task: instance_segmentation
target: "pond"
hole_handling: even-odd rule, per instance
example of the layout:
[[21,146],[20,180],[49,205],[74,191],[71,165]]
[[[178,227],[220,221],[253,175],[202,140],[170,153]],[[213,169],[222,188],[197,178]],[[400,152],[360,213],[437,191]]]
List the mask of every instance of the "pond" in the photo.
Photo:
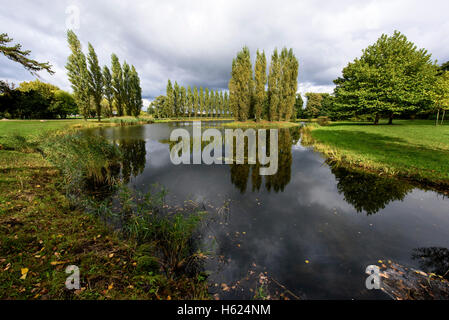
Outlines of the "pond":
[[[301,144],[299,129],[284,129],[279,132],[279,170],[274,176],[260,176],[257,165],[174,165],[170,160],[170,133],[177,128],[192,129],[192,122],[177,122],[135,126],[94,129],[121,147],[127,159],[123,167],[124,180],[133,188],[145,192],[156,182],[164,186],[169,190],[167,201],[174,205],[190,200],[200,203],[215,217],[202,231],[201,238],[213,255],[203,266],[209,274],[210,292],[222,299],[250,299],[256,294],[257,289],[267,278],[277,285],[268,294],[291,298],[318,299],[390,299],[381,290],[368,290],[365,285],[365,267],[387,260],[428,272],[444,273],[448,270],[449,226],[449,199],[438,193],[417,188],[405,182],[329,166],[322,155]],[[203,126],[220,126],[219,122],[203,122]]]

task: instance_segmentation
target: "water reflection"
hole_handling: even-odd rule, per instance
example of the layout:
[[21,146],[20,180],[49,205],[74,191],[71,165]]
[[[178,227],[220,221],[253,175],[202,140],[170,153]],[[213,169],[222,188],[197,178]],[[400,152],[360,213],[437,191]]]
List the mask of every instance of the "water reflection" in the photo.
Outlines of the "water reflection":
[[385,177],[380,177],[374,174],[360,172],[335,165],[330,169],[337,179],[337,188],[339,193],[344,195],[344,199],[350,204],[359,212],[366,212],[367,215],[372,215],[383,209],[391,202],[398,200],[402,201],[405,197],[413,188],[413,186],[398,180]]
[[123,160],[121,166],[121,174],[122,178],[125,183],[129,183],[131,177],[136,177],[144,171],[146,162],[146,148],[144,140],[124,140],[119,142],[119,148],[123,155]]
[[[106,128],[98,131],[121,148],[125,156],[119,171],[133,189],[146,193],[151,185],[158,183],[170,190],[167,199],[171,205],[183,205],[187,199],[207,209],[211,218],[206,230],[201,235],[205,245],[215,243],[210,251],[220,257],[220,263],[210,263],[205,267],[210,273],[209,280],[215,291],[221,292],[223,282],[229,286],[247,277],[248,272],[265,273],[299,296],[304,293],[306,297],[314,299],[387,298],[380,292],[365,290],[365,266],[389,259],[405,266],[442,274],[446,272],[449,224],[448,199],[434,192],[421,190],[405,182],[328,165],[323,157],[299,141],[299,130],[280,130],[279,135],[278,173],[272,176],[261,176],[258,169],[262,165],[174,165],[170,160],[170,132],[179,126],[191,131],[192,123],[174,124],[153,124],[140,127]],[[248,299],[255,295],[246,290]],[[243,298],[239,294],[228,298]]]
[[[265,182],[265,188],[269,193],[272,189],[275,192],[282,192],[290,181],[291,177],[292,155],[292,145],[295,145],[298,141],[300,136],[300,132],[298,128],[288,129],[279,130],[278,141],[278,170],[275,175],[262,176],[258,173],[261,166],[257,158],[256,164],[251,165],[247,164],[234,164],[230,165],[231,181],[241,193],[246,193],[249,178],[251,178],[252,192],[259,191],[262,185],[263,178]],[[268,141],[266,145],[270,145]]]
[[431,247],[427,248],[420,248],[414,249],[412,255],[412,259],[417,260],[422,270],[428,273],[433,273],[444,277],[449,280],[449,251],[447,248],[439,247]]

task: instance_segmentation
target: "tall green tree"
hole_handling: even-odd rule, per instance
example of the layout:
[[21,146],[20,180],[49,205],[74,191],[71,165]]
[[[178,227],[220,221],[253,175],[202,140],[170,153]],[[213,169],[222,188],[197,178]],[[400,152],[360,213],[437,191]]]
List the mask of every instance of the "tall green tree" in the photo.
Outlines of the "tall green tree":
[[249,49],[245,46],[237,55],[232,64],[231,78],[229,82],[229,90],[231,107],[235,118],[240,121],[246,121],[250,116],[253,87],[253,83],[252,68]]
[[127,115],[132,115],[131,91],[132,82],[131,75],[131,68],[129,64],[125,61],[124,61],[122,66],[123,78],[122,96],[122,100]]
[[193,95],[191,86],[189,84],[187,91],[187,109],[188,117],[190,118],[194,109],[194,97]]
[[116,104],[118,116],[123,116],[124,112],[124,103],[123,99],[124,93],[124,86],[123,73],[121,65],[118,58],[115,54],[111,54],[112,70],[112,83],[114,91],[114,97]]
[[180,88],[177,82],[176,80],[173,88],[174,106],[173,104],[174,112],[173,110],[174,116],[178,117],[179,116],[180,102]]
[[432,93],[432,99],[434,104],[434,108],[437,110],[436,125],[440,124],[439,123],[439,116],[442,109],[443,113],[441,123],[442,125],[443,123],[446,110],[449,110],[449,71],[445,71],[442,75],[438,76],[433,88]]
[[271,121],[279,121],[279,112],[281,100],[281,67],[280,60],[277,49],[275,49],[272,55],[271,60],[269,71],[268,82],[268,103],[269,107],[268,112],[268,119]]
[[306,112],[307,116],[311,118],[315,118],[321,115],[322,113],[322,109],[323,95],[320,93],[315,93],[309,92],[305,94],[305,95],[307,99]]
[[449,71],[449,61],[448,61],[444,63],[439,67],[439,73],[440,75],[444,73],[445,71]]
[[224,96],[224,113],[225,117],[229,117],[229,116],[233,115],[230,109],[230,105],[229,96],[227,91],[225,91]]
[[302,97],[300,93],[298,93],[296,94],[295,105],[295,109],[296,113],[295,115],[297,119],[299,118],[303,118],[303,108],[304,102]]
[[101,116],[102,108],[101,103],[103,96],[103,76],[101,70],[101,68],[99,64],[97,55],[92,45],[89,42],[88,47],[88,54],[87,58],[89,67],[88,74],[89,72],[89,91],[94,103],[97,117],[98,121],[101,121]]
[[110,71],[108,67],[104,65],[103,70],[103,87],[104,95],[108,102],[108,107],[109,111],[108,112],[110,116],[113,116],[113,103],[114,91],[112,81],[112,76]]
[[181,108],[180,109],[182,113],[182,116],[185,117],[187,110],[188,112],[187,103],[187,97],[186,90],[184,86],[182,86],[180,92],[180,104]]
[[166,96],[164,112],[164,116],[167,117],[171,117],[173,116],[174,106],[174,92],[172,84],[170,80],[169,79],[166,88]]
[[70,30],[67,33],[68,42],[71,53],[68,59],[66,66],[68,76],[74,95],[75,100],[78,107],[85,120],[86,120],[90,113],[90,101],[89,78],[89,74],[87,66],[86,57],[83,52],[81,44],[75,33]]
[[200,96],[198,88],[195,85],[193,93],[194,105],[194,117],[198,117],[198,115],[200,107]]
[[265,53],[263,50],[261,54],[258,49],[256,58],[255,67],[254,77],[255,83],[254,106],[254,116],[256,121],[259,121],[262,117],[263,110],[264,106],[265,94],[265,88],[267,81],[267,76],[266,71],[267,65]]
[[424,49],[419,49],[400,32],[396,31],[392,36],[382,35],[376,43],[363,50],[362,56],[350,63],[343,69],[342,76],[334,81],[336,85],[335,94],[337,107],[355,114],[372,114],[375,118],[376,125],[380,117],[385,116],[389,118],[389,123],[392,123],[394,115],[398,115],[408,112],[418,112],[430,104],[430,93],[434,82],[437,69],[436,63],[431,60],[431,55]]
[[131,66],[130,81],[130,97],[131,111],[131,115],[137,117],[140,115],[143,104],[142,99],[142,90],[140,84],[140,79],[136,69],[134,65]]
[[211,98],[209,90],[209,88],[205,88],[205,116],[208,117],[210,116],[210,110]]
[[200,116],[203,116],[204,112],[205,104],[205,100],[204,91],[202,87],[200,87],[199,94],[199,101],[200,109],[199,107],[200,112]]
[[288,82],[287,88],[288,92],[286,99],[286,109],[284,117],[284,121],[290,121],[291,118],[295,113],[296,94],[298,89],[298,84],[299,62],[293,53],[293,49],[289,49],[287,59],[287,63],[288,67],[286,69],[289,75],[286,79]]

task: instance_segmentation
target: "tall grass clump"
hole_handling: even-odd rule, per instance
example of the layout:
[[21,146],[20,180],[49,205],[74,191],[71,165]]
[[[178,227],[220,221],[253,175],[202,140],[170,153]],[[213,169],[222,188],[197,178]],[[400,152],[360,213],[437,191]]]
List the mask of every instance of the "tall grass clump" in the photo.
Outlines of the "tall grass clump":
[[119,227],[126,238],[132,239],[139,244],[148,244],[148,257],[157,257],[157,263],[170,278],[187,274],[194,275],[199,272],[205,254],[200,251],[199,246],[195,241],[195,236],[200,227],[206,212],[195,209],[184,208],[181,210],[171,207],[165,203],[166,190],[162,187],[154,186],[145,194],[131,190],[125,186],[120,186],[114,198],[109,200],[109,205],[95,206],[98,215],[107,217],[111,223]]
[[159,263],[167,275],[171,277],[180,273],[194,273],[197,271],[198,263],[204,255],[199,250],[195,243],[194,238],[195,234],[198,229],[206,212],[195,210],[185,210],[179,211],[169,206],[165,203],[166,190],[162,187],[161,190],[155,192],[151,191],[143,195],[132,196],[130,192],[121,192],[119,196],[125,210],[123,213],[126,217],[123,229],[128,236],[133,238],[139,243],[153,242],[157,250],[156,255],[160,257]]
[[45,158],[61,171],[64,185],[68,192],[79,194],[83,192],[86,187],[112,186],[116,182],[120,166],[121,153],[117,146],[113,145],[103,137],[95,135],[90,135],[81,131],[70,131],[68,132],[51,133],[41,138],[39,149]]

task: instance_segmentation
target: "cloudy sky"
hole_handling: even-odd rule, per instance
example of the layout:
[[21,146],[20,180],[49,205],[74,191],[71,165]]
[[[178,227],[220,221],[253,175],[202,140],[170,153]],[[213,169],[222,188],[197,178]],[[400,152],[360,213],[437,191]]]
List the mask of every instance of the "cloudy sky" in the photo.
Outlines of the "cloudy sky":
[[[292,47],[300,62],[299,79],[300,91],[332,92],[332,80],[339,76],[342,68],[351,60],[360,55],[362,49],[374,42],[383,33],[392,34],[394,30],[399,30],[420,47],[427,48],[440,63],[449,60],[449,20],[447,16],[449,5],[448,0],[429,0],[425,1],[403,0],[368,1],[353,0],[325,1],[158,1],[91,1],[1,0],[0,32],[5,32],[25,48],[32,50],[32,57],[40,61],[49,61],[57,73],[52,76],[42,72],[41,78],[64,89],[71,90],[64,68],[69,51],[66,41],[66,31],[68,27],[74,27],[85,49],[90,41],[97,51],[101,64],[110,64],[110,55],[113,51],[123,60],[135,65],[141,77],[144,97],[150,100],[164,92],[167,79],[177,80],[179,84],[222,89],[227,89],[232,59],[244,44],[249,47],[254,61],[256,49],[263,49],[270,55],[275,47]],[[19,66],[0,55],[0,78],[17,83],[34,78]],[[76,12],[79,11],[79,29],[76,23]]]

